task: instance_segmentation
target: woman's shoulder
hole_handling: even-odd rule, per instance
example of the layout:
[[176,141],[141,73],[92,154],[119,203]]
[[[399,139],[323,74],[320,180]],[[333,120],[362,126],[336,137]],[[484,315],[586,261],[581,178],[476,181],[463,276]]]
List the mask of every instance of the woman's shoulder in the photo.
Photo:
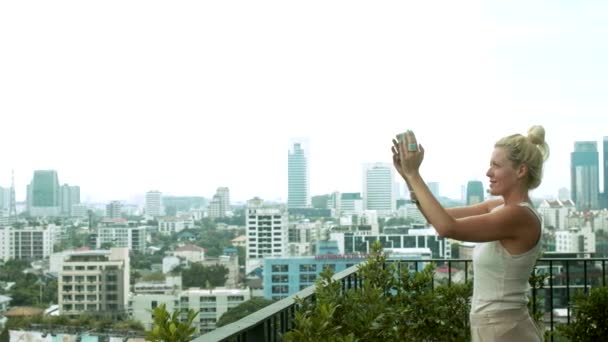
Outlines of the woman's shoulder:
[[504,199],[502,198],[493,198],[485,201],[484,204],[486,205],[487,211],[487,212],[491,212],[504,206]]

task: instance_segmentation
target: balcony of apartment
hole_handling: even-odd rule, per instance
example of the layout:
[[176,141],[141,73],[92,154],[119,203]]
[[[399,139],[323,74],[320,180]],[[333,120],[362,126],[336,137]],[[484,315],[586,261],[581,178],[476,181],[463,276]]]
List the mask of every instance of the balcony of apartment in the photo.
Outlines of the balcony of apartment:
[[[555,332],[558,324],[570,324],[573,320],[572,306],[575,293],[580,292],[588,293],[590,289],[607,285],[606,269],[607,258],[542,258],[537,261],[534,274],[545,278],[537,286],[532,288],[529,298],[531,312],[536,313],[545,332]],[[272,304],[240,320],[197,337],[193,342],[234,341],[283,341],[282,335],[294,329],[294,316],[300,305],[296,301],[296,297],[310,302],[315,302],[315,286],[310,286],[297,293]],[[416,273],[423,269],[424,265],[433,262],[436,266],[433,282],[433,288],[440,284],[451,286],[454,284],[463,283],[473,279],[472,259],[428,259],[395,262],[389,261],[384,264],[397,263],[398,268],[407,267],[410,273]],[[340,284],[342,296],[348,290],[362,290],[363,280],[358,264],[334,275],[333,279]],[[468,324],[468,314],[461,318]],[[553,341],[554,334],[550,334],[549,341]]]

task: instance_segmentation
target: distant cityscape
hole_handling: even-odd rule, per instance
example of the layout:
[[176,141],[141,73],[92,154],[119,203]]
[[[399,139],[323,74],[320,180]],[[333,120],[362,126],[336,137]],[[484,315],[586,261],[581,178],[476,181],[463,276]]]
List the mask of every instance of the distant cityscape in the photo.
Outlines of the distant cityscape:
[[[14,313],[15,307],[32,306],[43,308],[48,315],[75,317],[82,315],[106,315],[117,321],[129,319],[140,323],[143,330],[151,330],[153,323],[152,310],[164,302],[169,310],[192,309],[199,313],[195,323],[196,333],[200,335],[216,329],[224,314],[253,298],[260,297],[270,300],[280,300],[312,285],[322,270],[328,268],[338,272],[365,260],[373,243],[379,240],[391,260],[421,260],[420,267],[429,259],[471,258],[472,244],[440,237],[409,198],[401,181],[396,180],[393,165],[379,162],[362,164],[361,192],[335,192],[311,197],[308,156],[305,142],[293,141],[288,150],[288,195],[286,203],[278,203],[255,197],[244,203],[233,203],[228,186],[219,186],[213,196],[164,196],[160,189],[152,189],[145,194],[143,205],[116,200],[101,204],[82,203],[80,186],[59,182],[58,170],[35,170],[27,187],[26,203],[16,203],[14,182],[0,189],[0,267],[6,267],[13,261],[26,261],[23,271],[33,276],[21,283],[0,277],[0,329]],[[576,141],[571,156],[571,189],[559,189],[555,198],[534,200],[543,219],[544,249],[547,253],[561,253],[580,258],[608,257],[608,137],[603,138],[603,191],[600,191],[600,161],[596,141]],[[487,197],[482,181],[471,180],[463,188],[462,199],[442,198],[438,181],[429,183],[429,187],[445,206],[469,205],[484,201]],[[53,328],[29,326],[28,331],[41,336]],[[91,329],[83,326],[80,331],[65,331],[61,333],[78,335]],[[17,295],[17,288],[32,290],[29,296]],[[138,330],[123,333],[125,337],[144,334]]]

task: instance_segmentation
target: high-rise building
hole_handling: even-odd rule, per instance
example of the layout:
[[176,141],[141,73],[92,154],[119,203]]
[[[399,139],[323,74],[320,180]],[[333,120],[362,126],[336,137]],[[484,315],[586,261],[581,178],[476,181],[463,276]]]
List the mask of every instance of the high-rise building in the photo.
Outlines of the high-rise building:
[[145,200],[145,214],[152,217],[158,217],[163,215],[162,196],[162,192],[158,191],[150,191],[146,193]]
[[226,213],[230,210],[230,206],[229,187],[218,187],[218,188],[210,203],[209,202],[208,213],[210,218],[222,218],[226,216]]
[[349,215],[359,215],[363,212],[364,208],[363,203],[363,199],[360,193],[338,193],[339,197],[340,210],[340,214]]
[[126,314],[129,295],[130,276],[129,253],[128,248],[112,248],[108,250],[82,251],[69,253],[65,255],[59,270],[58,283],[58,302],[61,315],[73,316],[80,315],[84,313],[117,316],[122,316]]
[[363,205],[366,210],[376,210],[380,216],[390,215],[396,208],[396,197],[394,183],[394,169],[392,165],[387,163],[365,163],[363,166]]
[[61,188],[60,196],[61,200],[61,214],[64,216],[72,216],[72,206],[76,204],[80,204],[80,186],[71,186],[65,183]]
[[288,242],[288,212],[284,206],[273,206],[265,205],[262,199],[256,198],[247,201],[246,214],[246,228],[248,239],[246,249],[246,272],[250,272],[262,264],[264,257],[271,256],[282,256],[286,255]]
[[295,141],[288,153],[288,208],[306,208],[310,207],[309,184],[309,171],[307,151],[305,149],[305,142],[301,141]]
[[604,136],[603,139],[603,188],[601,208],[604,209],[608,209],[608,136]]
[[0,212],[3,211],[8,212],[10,204],[10,190],[11,189],[0,186]]
[[61,198],[60,187],[57,172],[54,170],[36,170],[32,180],[28,187],[28,210],[31,216],[44,216],[55,217],[60,215],[61,209]]
[[483,182],[476,180],[472,180],[467,183],[466,195],[466,199],[467,205],[470,205],[483,202],[484,200],[484,195]]
[[574,152],[571,153],[571,189],[572,195],[571,197],[579,211],[599,209],[599,167],[597,146],[597,142],[593,141],[578,141],[574,143]]
[[119,201],[111,201],[110,203],[106,205],[106,217],[111,218],[121,218],[122,216],[122,203]]

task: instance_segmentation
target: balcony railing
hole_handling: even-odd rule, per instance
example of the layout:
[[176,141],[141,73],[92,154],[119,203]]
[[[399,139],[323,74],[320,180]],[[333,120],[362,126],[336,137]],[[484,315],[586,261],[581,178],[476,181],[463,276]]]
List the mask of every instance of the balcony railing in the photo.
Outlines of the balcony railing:
[[[533,289],[532,294],[533,311],[541,310],[543,317],[545,329],[553,331],[558,323],[569,324],[571,319],[571,299],[575,291],[582,291],[587,293],[591,287],[606,286],[607,282],[606,271],[606,263],[608,259],[592,258],[579,259],[551,258],[538,259],[534,274],[547,276],[541,289]],[[283,334],[293,329],[293,319],[297,309],[295,298],[314,299],[316,289],[312,286],[270,305],[240,320],[195,338],[195,342],[231,341],[245,342],[258,341],[271,342],[280,341]],[[415,272],[421,270],[428,262],[434,262],[437,267],[434,281],[444,282],[449,285],[455,282],[465,282],[472,278],[472,261],[468,259],[427,259],[424,260],[398,261],[398,267],[408,267]],[[333,279],[340,282],[342,291],[361,288],[363,280],[358,272],[358,266],[356,265],[334,275]],[[565,315],[560,314],[565,311]]]

